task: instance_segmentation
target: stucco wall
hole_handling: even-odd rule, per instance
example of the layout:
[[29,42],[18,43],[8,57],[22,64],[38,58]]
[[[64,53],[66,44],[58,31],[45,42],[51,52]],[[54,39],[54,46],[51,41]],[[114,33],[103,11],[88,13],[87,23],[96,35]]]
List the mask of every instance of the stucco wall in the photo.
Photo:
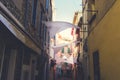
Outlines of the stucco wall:
[[99,51],[100,55],[99,54],[100,60],[100,66],[101,80],[120,80],[120,8],[119,4],[120,6],[120,1],[118,0],[116,0],[116,1],[109,11],[107,13],[95,27],[90,34],[88,38],[89,51],[90,59],[90,76],[91,80],[95,80],[92,78],[94,77],[93,74],[94,74],[93,71],[93,60],[92,53],[97,50]]
[[[90,26],[90,28],[91,26],[90,31],[100,22],[98,21],[102,21],[101,20],[109,10],[113,5],[116,0],[100,0],[96,1],[96,0],[95,1],[94,3],[93,0],[89,0],[88,3],[89,1],[89,6],[88,7],[90,8],[88,9],[93,11],[89,11],[88,12],[88,22],[90,20],[94,13],[95,15],[96,13],[96,17],[93,21]],[[96,11],[98,12],[93,12]],[[93,7],[94,7],[94,8],[93,9]]]

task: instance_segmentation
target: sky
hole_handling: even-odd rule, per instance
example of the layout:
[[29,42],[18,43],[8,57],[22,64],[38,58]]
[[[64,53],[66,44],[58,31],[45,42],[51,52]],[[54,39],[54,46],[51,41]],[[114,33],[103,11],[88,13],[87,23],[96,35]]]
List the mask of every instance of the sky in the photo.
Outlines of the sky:
[[[54,0],[55,4],[55,21],[64,21],[72,23],[73,21],[74,14],[76,11],[80,11],[81,13],[82,9],[82,5],[81,7],[82,1],[83,0]],[[70,36],[71,34],[71,29],[67,29],[65,30],[60,32],[60,34],[64,37],[69,38],[67,39],[72,39],[72,36]]]
[[[55,19],[54,17],[55,20],[53,21],[64,21],[72,23],[73,21],[74,14],[76,11],[80,11],[81,13],[82,9],[82,5],[81,7],[82,1],[83,0],[54,0],[55,4]],[[74,40],[72,34],[71,36],[71,32],[72,28],[69,28],[65,30],[58,33],[57,32],[56,39],[56,44],[69,43],[63,40],[66,39],[73,41],[71,40]],[[61,35],[61,39],[60,40],[58,34]]]
[[55,21],[64,21],[72,23],[73,21],[73,17],[75,12],[77,11],[81,11],[82,9],[82,5],[81,7],[82,0],[55,0]]

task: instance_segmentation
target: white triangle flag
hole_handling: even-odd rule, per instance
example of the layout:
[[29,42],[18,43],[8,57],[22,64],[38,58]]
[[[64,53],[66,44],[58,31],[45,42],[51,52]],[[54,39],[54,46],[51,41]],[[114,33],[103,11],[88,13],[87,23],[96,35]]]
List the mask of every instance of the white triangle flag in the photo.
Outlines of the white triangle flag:
[[48,30],[50,34],[50,39],[52,36],[53,38],[55,34],[64,30],[68,28],[79,28],[79,27],[73,24],[68,22],[58,21],[46,21],[48,22],[43,21],[43,22],[47,27]]
[[52,47],[53,51],[54,49],[54,54],[55,54],[63,48],[68,45],[70,44],[59,44],[61,45],[53,46]]
[[55,54],[59,51],[66,46],[71,44],[74,43],[76,44],[80,42],[81,41],[74,41],[70,43],[59,44],[61,45],[51,46],[51,47],[54,51]]

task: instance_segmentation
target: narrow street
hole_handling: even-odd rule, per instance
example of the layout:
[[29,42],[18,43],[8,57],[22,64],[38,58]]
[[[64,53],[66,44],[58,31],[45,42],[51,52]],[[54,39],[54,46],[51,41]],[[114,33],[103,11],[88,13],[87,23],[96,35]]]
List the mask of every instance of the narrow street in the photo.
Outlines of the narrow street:
[[0,80],[120,80],[120,0],[0,0]]
[[73,80],[70,78],[65,77],[61,77],[57,79],[55,80]]
[[61,76],[57,76],[55,80],[73,80],[73,79],[72,75],[67,76],[69,74],[67,74],[64,76],[65,75]]

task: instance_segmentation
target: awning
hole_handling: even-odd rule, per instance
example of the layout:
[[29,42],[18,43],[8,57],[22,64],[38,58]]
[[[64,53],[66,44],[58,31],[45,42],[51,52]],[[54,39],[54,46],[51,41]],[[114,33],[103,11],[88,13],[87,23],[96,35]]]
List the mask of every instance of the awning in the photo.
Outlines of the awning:
[[46,21],[48,22],[44,21],[43,23],[47,26],[48,31],[49,31],[51,39],[53,37],[54,37],[55,34],[64,30],[68,28],[79,28],[79,27],[73,24],[68,22],[58,21]]
[[32,40],[28,37],[29,36],[19,30],[20,29],[16,28],[17,27],[12,24],[4,17],[0,14],[0,20],[12,34],[24,44],[30,48],[34,51],[38,53],[39,54],[40,54],[40,50],[42,50],[32,41],[34,40]]

